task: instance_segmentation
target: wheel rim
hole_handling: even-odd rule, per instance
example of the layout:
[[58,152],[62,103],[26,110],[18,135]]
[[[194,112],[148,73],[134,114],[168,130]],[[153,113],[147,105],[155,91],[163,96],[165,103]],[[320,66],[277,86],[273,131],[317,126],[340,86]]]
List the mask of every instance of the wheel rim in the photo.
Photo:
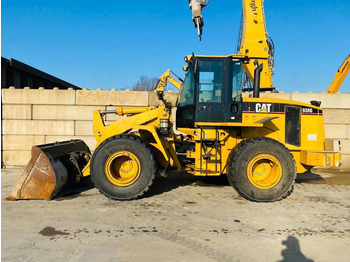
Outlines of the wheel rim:
[[249,161],[247,168],[247,175],[249,180],[251,184],[258,188],[263,189],[268,189],[272,188],[277,185],[280,181],[282,177],[283,169],[282,171],[282,166],[279,160],[274,156],[266,154],[259,154]]
[[105,173],[108,180],[114,185],[123,187],[128,186],[132,184],[139,178],[141,170],[141,166],[139,161],[137,157],[133,153],[126,151],[118,151],[109,156],[105,164]]

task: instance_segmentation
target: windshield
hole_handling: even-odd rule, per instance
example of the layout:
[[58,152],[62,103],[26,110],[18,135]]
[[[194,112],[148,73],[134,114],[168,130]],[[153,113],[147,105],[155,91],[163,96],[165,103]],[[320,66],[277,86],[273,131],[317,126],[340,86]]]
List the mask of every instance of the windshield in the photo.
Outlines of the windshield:
[[192,105],[193,105],[194,101],[194,91],[193,93],[194,85],[194,80],[193,67],[189,65],[188,70],[186,74],[179,102],[179,106]]

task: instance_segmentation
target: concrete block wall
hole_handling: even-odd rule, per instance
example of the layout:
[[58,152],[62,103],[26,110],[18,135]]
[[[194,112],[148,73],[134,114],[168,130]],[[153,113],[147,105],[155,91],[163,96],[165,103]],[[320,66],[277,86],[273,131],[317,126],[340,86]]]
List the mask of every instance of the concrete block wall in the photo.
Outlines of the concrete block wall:
[[[106,91],[100,90],[75,90],[71,89],[65,90],[60,90],[56,88],[52,90],[48,90],[43,88],[37,89],[16,89],[12,87],[8,89],[2,89],[2,164],[6,167],[21,166],[26,165],[30,157],[30,150],[33,145],[49,143],[73,139],[83,139],[92,150],[96,144],[93,134],[92,118],[94,109],[105,110],[109,110],[118,106],[149,106],[149,98],[157,95],[146,92],[119,91],[113,90]],[[113,121],[121,117],[115,116],[108,116],[106,121]]]
[[[2,162],[6,167],[21,166],[26,165],[30,157],[30,148],[34,145],[73,139],[83,139],[92,150],[95,146],[92,130],[92,113],[94,109],[105,110],[110,110],[118,106],[156,106],[160,103],[155,92],[106,90],[75,90],[71,89],[65,90],[54,89],[48,90],[43,88],[37,89],[19,89],[11,88],[2,90]],[[326,137],[332,139],[340,139],[342,143],[343,155],[343,168],[350,168],[350,94],[318,94],[308,93],[304,94],[298,93],[273,93],[265,92],[261,96],[300,101],[308,103],[312,100],[322,101],[324,112]],[[178,98],[178,93],[168,92],[164,95],[174,106]],[[114,121],[121,118],[116,115],[107,115],[106,121]]]

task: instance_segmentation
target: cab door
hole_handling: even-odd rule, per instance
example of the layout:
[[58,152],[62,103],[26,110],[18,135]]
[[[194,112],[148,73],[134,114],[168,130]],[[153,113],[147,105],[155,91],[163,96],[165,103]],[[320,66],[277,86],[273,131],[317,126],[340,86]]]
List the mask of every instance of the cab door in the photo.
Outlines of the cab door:
[[227,63],[226,78],[226,94],[225,99],[226,103],[226,107],[224,119],[225,122],[242,122],[242,98],[243,76],[243,69],[241,60],[230,60],[230,63]]
[[223,122],[224,120],[225,102],[224,104],[225,74],[225,60],[218,58],[201,58],[197,60],[196,73],[196,105],[195,122]]

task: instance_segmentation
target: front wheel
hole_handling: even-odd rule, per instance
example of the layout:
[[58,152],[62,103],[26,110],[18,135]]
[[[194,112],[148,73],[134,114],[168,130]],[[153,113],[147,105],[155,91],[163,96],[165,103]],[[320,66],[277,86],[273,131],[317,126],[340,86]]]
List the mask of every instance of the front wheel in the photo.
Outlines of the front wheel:
[[280,200],[291,194],[296,176],[295,166],[293,157],[287,148],[282,144],[275,140],[268,138],[262,138],[259,137],[247,139],[238,144],[234,150],[230,154],[227,165],[228,169],[227,175],[230,182],[240,195],[249,200],[259,202],[271,202]]
[[102,193],[108,197],[117,200],[126,200],[138,198],[144,194],[150,187],[153,182],[157,171],[155,157],[152,151],[146,142],[136,136],[126,135],[119,135],[108,139],[99,146],[94,153],[91,162],[91,179],[97,189]]

